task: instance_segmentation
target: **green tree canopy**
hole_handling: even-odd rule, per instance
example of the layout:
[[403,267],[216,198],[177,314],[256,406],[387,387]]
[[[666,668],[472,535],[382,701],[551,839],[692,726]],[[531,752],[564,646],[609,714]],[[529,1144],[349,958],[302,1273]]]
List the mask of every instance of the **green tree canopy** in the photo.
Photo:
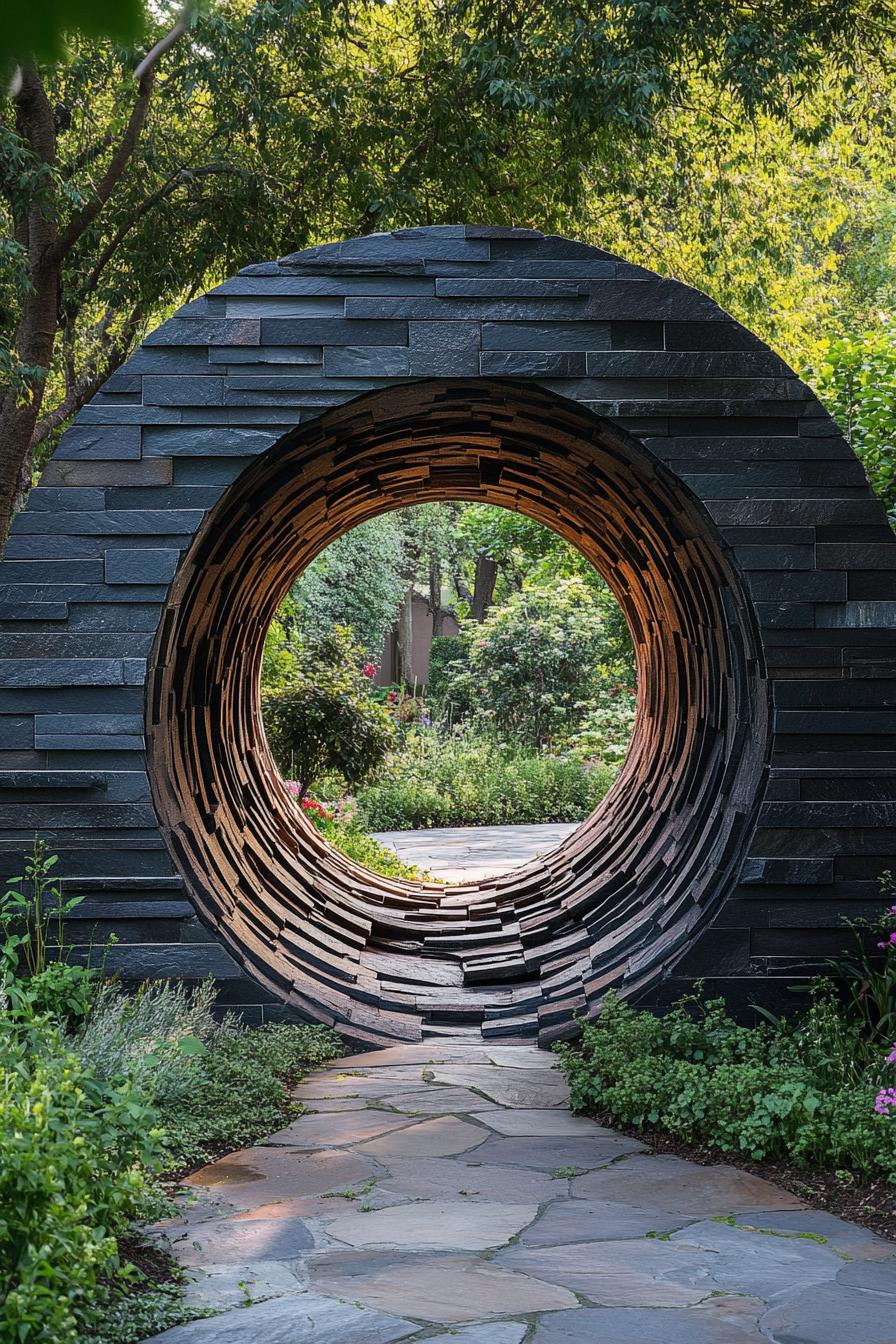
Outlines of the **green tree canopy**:
[[[144,330],[214,280],[261,256],[279,255],[313,241],[404,224],[476,218],[584,234],[596,242],[633,242],[644,218],[643,252],[724,298],[720,266],[749,267],[749,229],[760,261],[795,233],[806,239],[805,272],[824,289],[824,263],[845,226],[833,222],[823,242],[814,241],[806,199],[792,222],[786,209],[764,217],[748,174],[750,135],[760,136],[757,163],[782,136],[786,162],[778,178],[808,176],[828,199],[825,163],[815,149],[843,126],[839,152],[846,156],[850,118],[860,127],[856,153],[870,161],[893,130],[888,83],[894,22],[891,6],[876,0],[776,0],[760,5],[690,0],[520,7],[505,0],[356,0],[216,0],[162,53],[156,43],[178,29],[178,8],[164,0],[147,10],[144,47],[158,53],[148,68],[134,50],[73,35],[68,63],[48,69],[24,62],[0,113],[0,225],[0,532],[38,451],[127,355]],[[663,244],[671,223],[696,249],[679,260]],[[760,186],[760,198],[774,203],[780,182]],[[778,307],[800,288],[787,274]],[[741,137],[733,159],[725,149],[732,126]],[[868,258],[881,248],[865,239],[856,244]]]

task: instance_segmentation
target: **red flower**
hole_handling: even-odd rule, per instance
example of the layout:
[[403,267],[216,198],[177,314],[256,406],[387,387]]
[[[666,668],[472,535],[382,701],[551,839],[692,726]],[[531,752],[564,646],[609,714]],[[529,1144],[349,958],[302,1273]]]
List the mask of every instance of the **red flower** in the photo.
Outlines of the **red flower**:
[[375,677],[377,669],[373,663],[368,661],[363,666],[361,670],[364,676],[371,679]]

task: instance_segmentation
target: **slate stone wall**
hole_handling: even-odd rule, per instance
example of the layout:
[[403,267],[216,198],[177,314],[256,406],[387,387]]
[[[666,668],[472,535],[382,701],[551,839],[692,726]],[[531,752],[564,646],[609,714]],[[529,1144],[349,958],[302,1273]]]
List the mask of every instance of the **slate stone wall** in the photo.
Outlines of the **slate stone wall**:
[[877,877],[896,854],[896,541],[855,457],[811,392],[771,351],[703,295],[578,243],[523,230],[460,227],[411,229],[316,248],[246,270],[180,311],[149,338],[76,419],[16,522],[0,570],[0,868],[14,875],[35,831],[50,837],[70,890],[86,896],[69,932],[85,945],[118,935],[109,962],[130,978],[217,975],[223,1000],[269,1021],[285,1013],[280,995],[260,987],[199,920],[159,831],[143,754],[145,669],[171,582],[205,515],[246,468],[289,431],[367,392],[412,379],[485,377],[529,382],[577,403],[634,436],[699,499],[729,548],[752,600],[774,707],[771,765],[758,822],[727,900],[668,976],[645,995],[650,1003],[664,1003],[696,975],[742,1004],[752,995],[779,1002],[785,986],[842,946],[839,917],[877,911]]

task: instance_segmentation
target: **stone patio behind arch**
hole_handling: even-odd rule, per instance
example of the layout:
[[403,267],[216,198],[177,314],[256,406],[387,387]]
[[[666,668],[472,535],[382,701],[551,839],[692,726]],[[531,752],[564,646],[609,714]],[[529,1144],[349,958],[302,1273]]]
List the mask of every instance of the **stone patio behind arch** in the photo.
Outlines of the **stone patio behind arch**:
[[309,1112],[258,1145],[221,1159],[188,1178],[180,1215],[157,1228],[189,1275],[188,1299],[220,1314],[157,1335],[154,1344],[393,1344],[443,1340],[458,1344],[842,1344],[891,1344],[896,1337],[896,1244],[803,1204],[795,1195],[732,1165],[707,1167],[650,1151],[637,1141],[570,1113],[565,1083],[552,1056],[532,1047],[449,1040],[349,1056],[313,1074],[293,1092]]

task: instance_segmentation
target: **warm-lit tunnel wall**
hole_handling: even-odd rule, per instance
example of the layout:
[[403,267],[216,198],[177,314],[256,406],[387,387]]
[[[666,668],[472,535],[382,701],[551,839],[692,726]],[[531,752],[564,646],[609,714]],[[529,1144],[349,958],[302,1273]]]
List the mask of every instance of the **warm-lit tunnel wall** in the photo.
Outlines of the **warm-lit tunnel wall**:
[[[184,560],[163,618],[147,691],[150,775],[156,807],[175,859],[204,915],[253,974],[309,1014],[351,1021],[355,1030],[415,1036],[422,1024],[488,1023],[493,1031],[553,1033],[613,984],[635,993],[663,973],[729,888],[758,806],[767,750],[767,691],[752,613],[712,524],[684,487],[632,439],[560,398],[513,382],[427,381],[363,397],[285,438],[239,478],[216,506]],[[620,778],[594,815],[555,853],[507,876],[449,890],[377,877],[334,851],[302,818],[270,758],[260,717],[259,670],[265,632],[289,584],[319,551],[354,525],[392,507],[451,498],[483,500],[527,513],[576,545],[610,583],[631,624],[640,670],[640,704],[634,738]]]

